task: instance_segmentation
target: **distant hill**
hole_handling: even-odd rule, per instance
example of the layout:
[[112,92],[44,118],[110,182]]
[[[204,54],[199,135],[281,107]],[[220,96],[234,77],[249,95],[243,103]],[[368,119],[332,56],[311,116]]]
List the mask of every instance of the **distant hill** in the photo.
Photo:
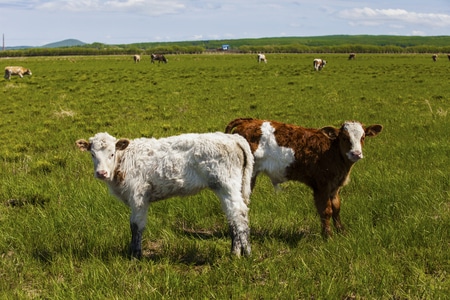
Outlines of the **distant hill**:
[[65,40],[53,43],[47,44],[40,47],[43,48],[56,48],[65,47],[82,46],[87,44],[76,39],[67,39]]
[[87,44],[83,42],[76,39],[67,39],[62,41],[47,44],[42,46],[21,46],[7,47],[4,49],[9,50],[17,50],[33,48],[59,48],[64,47],[83,46]]

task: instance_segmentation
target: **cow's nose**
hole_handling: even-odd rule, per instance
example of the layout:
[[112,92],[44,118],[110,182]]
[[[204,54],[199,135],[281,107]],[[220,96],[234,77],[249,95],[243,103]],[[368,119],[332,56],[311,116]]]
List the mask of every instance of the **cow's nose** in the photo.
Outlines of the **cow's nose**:
[[356,161],[362,158],[363,156],[361,151],[357,150],[353,151],[351,151],[350,154],[350,158],[352,161]]
[[108,178],[107,177],[107,171],[104,170],[100,170],[96,172],[96,177],[100,179]]

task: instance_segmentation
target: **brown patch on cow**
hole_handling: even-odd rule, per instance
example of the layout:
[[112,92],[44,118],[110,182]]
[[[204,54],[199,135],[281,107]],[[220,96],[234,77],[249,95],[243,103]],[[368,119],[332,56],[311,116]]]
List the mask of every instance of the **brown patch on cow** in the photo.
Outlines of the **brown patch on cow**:
[[[251,118],[239,118],[230,122],[225,129],[225,133],[231,134],[233,133],[237,133],[244,137],[248,142],[250,146],[252,153],[253,153],[257,150],[262,133],[261,130],[261,126],[263,122],[262,120],[255,120]],[[251,123],[248,122],[251,121]]]
[[123,157],[118,157],[117,160],[116,166],[114,172],[114,181],[118,184],[120,185],[125,181],[126,173],[121,170],[121,166],[123,162]]

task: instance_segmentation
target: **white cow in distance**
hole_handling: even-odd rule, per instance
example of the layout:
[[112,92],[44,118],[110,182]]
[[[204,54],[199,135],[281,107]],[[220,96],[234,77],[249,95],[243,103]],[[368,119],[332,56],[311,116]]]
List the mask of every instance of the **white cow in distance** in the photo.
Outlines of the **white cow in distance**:
[[267,60],[264,54],[258,54],[257,57],[258,63],[260,63],[262,61],[266,63],[267,63]]
[[236,255],[250,255],[251,249],[249,238],[248,207],[251,190],[251,180],[253,169],[253,157],[248,143],[242,136],[218,133],[188,134],[158,139],[151,138],[127,139],[117,139],[107,133],[98,133],[88,141],[81,139],[75,142],[81,151],[87,151],[91,153],[94,165],[94,176],[106,183],[112,193],[131,208],[130,226],[132,235],[130,248],[132,256],[139,258],[142,256],[142,234],[147,221],[147,213],[150,203],[176,196],[186,196],[195,194],[206,188],[211,189],[219,198],[229,223],[232,242],[231,252]]

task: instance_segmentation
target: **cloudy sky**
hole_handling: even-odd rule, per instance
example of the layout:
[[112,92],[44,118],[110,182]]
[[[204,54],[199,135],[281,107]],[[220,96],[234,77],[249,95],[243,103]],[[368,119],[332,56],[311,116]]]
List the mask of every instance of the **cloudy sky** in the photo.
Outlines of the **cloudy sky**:
[[250,0],[88,0],[0,0],[0,34],[4,34],[6,46],[39,46],[71,38],[80,40],[86,43],[125,44],[140,42],[204,40],[250,38],[292,36],[315,36],[341,34],[402,35],[450,35],[450,0]]

